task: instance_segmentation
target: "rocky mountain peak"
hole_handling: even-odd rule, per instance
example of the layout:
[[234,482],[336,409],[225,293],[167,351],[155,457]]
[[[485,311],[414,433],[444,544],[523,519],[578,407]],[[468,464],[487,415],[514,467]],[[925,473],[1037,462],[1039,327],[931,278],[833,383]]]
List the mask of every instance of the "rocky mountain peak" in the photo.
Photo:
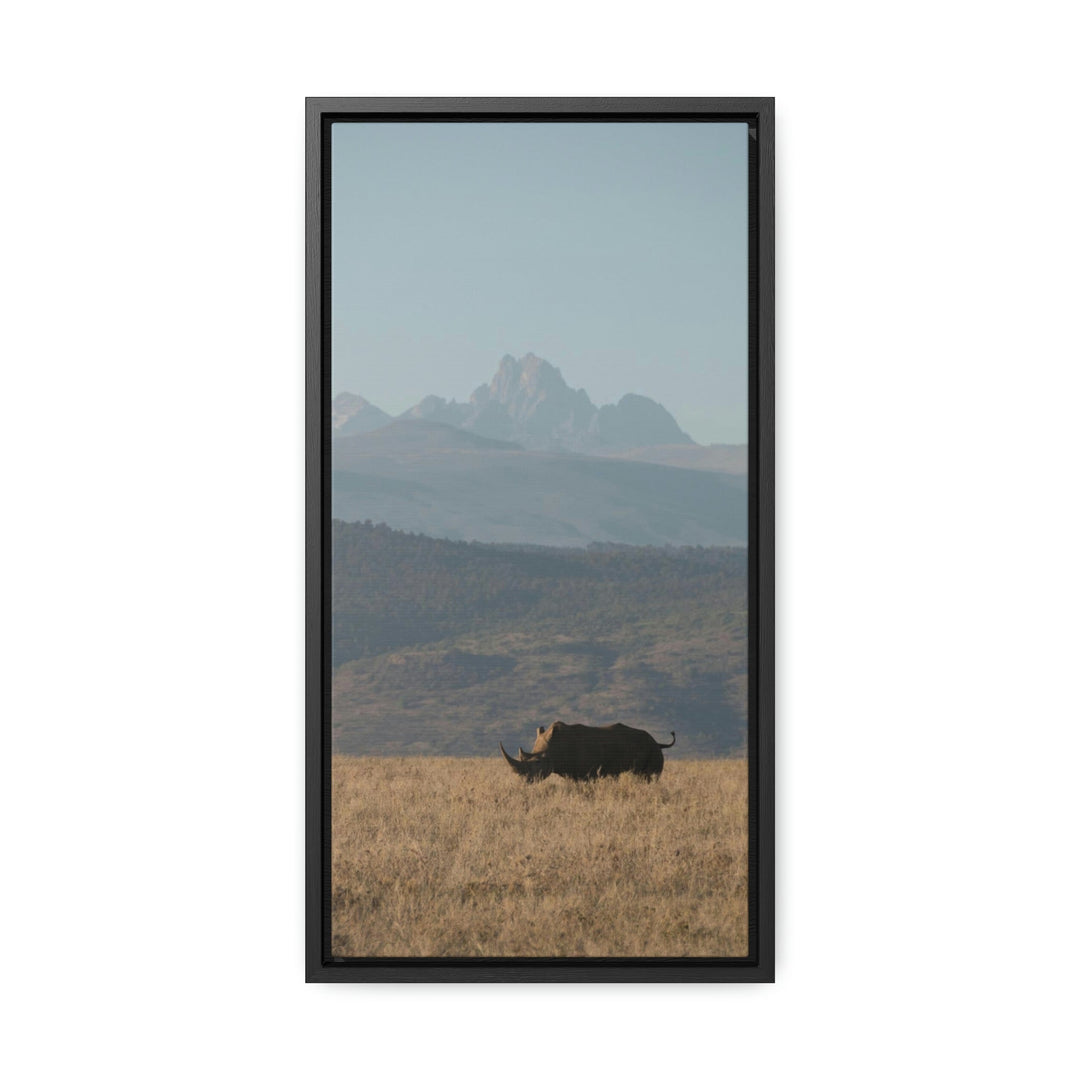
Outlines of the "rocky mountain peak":
[[[468,402],[449,401],[430,394],[401,416],[446,424],[492,439],[515,442],[530,450],[602,454],[652,446],[695,445],[663,406],[649,398],[636,394],[626,394],[617,405],[594,406],[584,389],[573,389],[567,384],[560,370],[548,361],[530,352],[519,358],[504,354],[490,383],[476,387]],[[364,431],[390,421],[385,414],[364,402]],[[337,427],[334,434],[353,433]],[[351,400],[362,401],[357,395],[348,395]]]
[[377,429],[390,421],[390,416],[361,396],[350,392],[341,392],[331,401],[331,429],[334,436],[357,434]]
[[661,405],[650,398],[631,393],[623,396],[617,405],[605,405],[598,412],[593,423],[593,431],[603,446],[609,450],[623,450],[649,445],[693,445],[693,441],[680,427],[668,411]]
[[504,356],[489,386],[490,398],[507,405],[525,398],[534,398],[540,395],[560,394],[569,391],[560,371],[547,361],[530,353],[518,360],[509,355]]
[[438,413],[447,403],[444,398],[434,395],[427,395],[416,405],[404,415],[419,419],[424,419]]

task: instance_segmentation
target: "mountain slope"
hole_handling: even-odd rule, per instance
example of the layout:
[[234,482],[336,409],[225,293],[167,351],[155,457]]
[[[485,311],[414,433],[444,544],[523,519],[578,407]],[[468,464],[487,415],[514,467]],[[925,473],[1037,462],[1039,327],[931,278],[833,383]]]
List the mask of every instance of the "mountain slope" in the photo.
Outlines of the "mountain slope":
[[572,454],[528,452],[508,443],[429,421],[401,420],[370,433],[334,441],[331,476],[332,516],[343,521],[373,521],[435,537],[484,541],[575,546],[604,542],[644,545],[741,545],[747,540],[747,499],[745,479],[724,474]]
[[748,473],[748,445],[711,444],[706,446],[698,445],[661,445],[633,448],[609,455],[622,459],[648,462],[682,468],[717,471],[745,477]]
[[333,465],[337,468],[348,468],[351,463],[362,459],[369,454],[386,453],[407,453],[413,451],[468,450],[523,450],[519,444],[485,437],[447,423],[427,420],[397,419],[367,434],[362,440],[346,439],[334,447]]

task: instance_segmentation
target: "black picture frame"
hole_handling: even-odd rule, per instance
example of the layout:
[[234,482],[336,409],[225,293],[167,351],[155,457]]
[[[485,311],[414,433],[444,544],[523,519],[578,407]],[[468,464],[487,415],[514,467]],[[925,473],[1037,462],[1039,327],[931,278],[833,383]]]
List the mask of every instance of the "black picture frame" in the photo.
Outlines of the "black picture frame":
[[[306,104],[306,976],[307,982],[774,982],[774,478],[774,100],[768,98],[417,98],[308,98]],[[749,603],[750,953],[746,959],[631,958],[627,959],[531,958],[499,960],[452,958],[332,960],[329,948],[330,653],[329,646],[329,350],[330,346],[329,133],[333,121],[382,119],[469,122],[497,119],[523,121],[736,121],[750,124],[749,228]]]

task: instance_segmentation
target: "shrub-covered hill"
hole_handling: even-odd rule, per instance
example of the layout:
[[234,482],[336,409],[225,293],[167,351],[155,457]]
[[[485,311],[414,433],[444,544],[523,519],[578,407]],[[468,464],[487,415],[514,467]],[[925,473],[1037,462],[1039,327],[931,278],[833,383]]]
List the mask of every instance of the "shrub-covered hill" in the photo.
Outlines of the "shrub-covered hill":
[[520,743],[530,748],[535,728],[555,720],[595,724],[619,721],[651,730],[658,738],[675,729],[679,754],[701,755],[736,751],[746,743],[746,551],[738,548],[651,548],[596,546],[586,549],[517,547],[448,541],[399,532],[382,525],[332,523],[332,721],[335,752],[355,754],[431,753],[465,755],[497,753],[500,739],[513,752]]

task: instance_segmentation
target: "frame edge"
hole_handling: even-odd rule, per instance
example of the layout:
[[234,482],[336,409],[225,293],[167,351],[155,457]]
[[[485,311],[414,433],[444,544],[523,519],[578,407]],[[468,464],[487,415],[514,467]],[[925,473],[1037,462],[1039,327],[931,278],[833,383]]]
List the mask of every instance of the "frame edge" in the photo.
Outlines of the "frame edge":
[[[308,97],[305,101],[305,200],[306,204],[305,279],[306,622],[305,857],[306,982],[702,982],[775,983],[775,181],[775,98],[461,98],[457,97],[367,98]],[[758,954],[756,963],[735,965],[717,960],[689,964],[660,958],[617,966],[602,961],[483,961],[483,967],[443,960],[326,964],[323,955],[323,802],[325,791],[323,732],[324,689],[323,528],[323,289],[322,136],[324,119],[340,115],[419,114],[434,116],[496,114],[522,118],[522,114],[609,116],[682,114],[750,122],[758,125],[757,257],[758,376],[756,441],[758,600],[757,652],[758,706]]]

